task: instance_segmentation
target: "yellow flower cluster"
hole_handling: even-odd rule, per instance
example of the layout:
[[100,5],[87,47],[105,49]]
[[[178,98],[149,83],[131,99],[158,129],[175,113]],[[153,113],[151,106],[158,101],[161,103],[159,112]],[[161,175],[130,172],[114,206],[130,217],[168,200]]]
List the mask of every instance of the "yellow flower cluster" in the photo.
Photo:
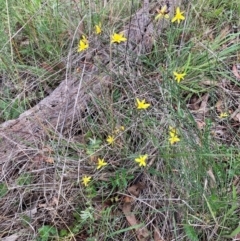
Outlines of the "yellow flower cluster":
[[[113,33],[110,38],[110,43],[116,43],[120,44],[122,42],[128,41],[127,40],[123,33]],[[167,5],[164,5],[159,11],[158,9],[158,14],[156,15],[155,20],[162,19],[160,18],[164,18],[168,19],[169,18],[168,11],[169,13]],[[89,43],[86,37],[83,35],[79,42],[78,48],[78,52],[81,52],[89,48]],[[177,6],[175,15],[171,21],[173,22],[177,21],[179,25],[180,21],[181,21],[185,19],[185,18],[183,15],[184,12],[181,12],[180,8],[178,7]],[[101,23],[99,23],[95,25],[95,33],[98,35],[102,33],[102,27]]]
[[116,138],[116,134],[117,135],[121,132],[125,130],[125,127],[123,126],[119,126],[121,127],[116,127],[114,131],[112,132],[115,134],[111,135],[108,135],[107,139],[106,140],[108,144],[113,145]]
[[164,5],[159,11],[158,9],[158,14],[156,15],[155,20],[162,19],[160,18],[164,18],[168,19],[169,17],[168,13],[168,9],[167,5]]
[[[110,37],[110,43],[112,44],[116,43],[119,44],[122,42],[128,41],[127,40],[123,33],[113,33]],[[180,141],[176,128],[169,126],[169,141],[171,145],[172,145]],[[106,140],[109,145],[113,145],[116,139],[116,135],[125,130],[124,126],[120,126],[114,130],[112,135],[108,135]],[[145,110],[150,107],[150,103],[147,103],[145,99],[140,100],[139,98],[136,98],[136,106],[137,110]],[[145,154],[143,155],[139,155],[136,159],[135,157],[135,162],[138,163],[139,167],[147,167],[147,161],[149,155]],[[155,20],[161,19],[162,18],[169,19],[168,11],[168,7],[165,5],[159,10]],[[79,43],[78,52],[84,51],[89,48],[89,43],[86,37],[83,35]],[[179,7],[177,7],[175,15],[171,21],[173,22],[177,21],[179,25],[179,22],[185,19],[185,18]],[[175,80],[179,83],[186,76],[185,72],[181,73],[174,71],[173,74]],[[108,164],[104,159],[98,158],[98,162],[96,168],[97,170],[102,168],[108,165]],[[91,176],[86,176],[86,175],[82,178],[82,182],[85,187],[88,186],[92,178]],[[95,33],[98,35],[102,33],[101,23],[95,25]],[[223,118],[227,116],[226,113],[221,113],[220,118]]]
[[222,119],[228,117],[230,115],[226,112],[221,112],[219,118]]
[[180,137],[179,139],[176,128],[174,128],[170,126],[169,129],[169,137],[170,135],[169,140],[170,144],[172,145],[180,141]]
[[[171,145],[172,145],[180,141],[176,128],[174,128],[170,126],[169,129],[169,141]],[[148,155],[146,154],[142,155],[139,155],[136,159],[135,157],[135,162],[138,163],[139,167],[145,167],[147,166],[147,162]],[[103,168],[103,167],[108,165],[108,164],[104,159],[98,158],[97,169],[97,170]],[[89,184],[91,180],[91,176],[85,176],[82,178],[82,182],[85,187],[87,187]],[[112,145],[114,143],[115,137],[110,135],[109,134],[106,141],[109,142],[107,143]],[[114,132],[117,133],[124,130],[125,129],[124,126],[120,126],[119,128],[116,128]],[[145,101],[144,104],[146,104]]]
[[[108,164],[104,159],[98,158],[97,169],[97,170],[102,168],[103,167],[108,165]],[[83,176],[82,181],[83,185],[86,187],[88,186],[90,182],[92,177],[90,176],[85,176],[87,175]]]
[[[157,20],[163,18],[169,19],[167,18],[169,18],[168,11],[169,13],[167,5],[164,5],[159,11],[158,9],[158,14],[156,15],[155,20]],[[181,12],[180,8],[178,7],[177,6],[175,15],[171,21],[172,22],[173,22],[177,21],[179,25],[180,21],[181,21],[185,19],[185,17],[183,15],[184,12]],[[175,80],[179,83],[182,79],[183,80],[186,74],[187,73],[179,73],[175,71],[173,72]]]
[[[164,5],[159,11],[158,9],[158,14],[156,15],[155,20],[157,20],[163,18],[164,18],[168,19],[169,17],[168,13],[168,9],[167,5]],[[172,22],[173,22],[177,21],[179,25],[180,21],[181,21],[185,19],[185,17],[183,15],[184,12],[181,12],[179,7],[177,7],[175,15],[171,21]]]
[[[125,127],[123,126],[118,126],[120,127],[116,127],[114,131],[113,130],[114,135],[108,135],[107,139],[106,140],[108,144],[113,145],[116,138],[115,134],[116,135],[117,135],[121,132],[125,130]],[[103,167],[108,165],[108,163],[102,158],[103,159],[99,158],[98,159],[98,160],[96,168],[97,170],[103,168]],[[88,186],[90,181],[91,181],[91,176],[85,176],[82,178],[82,182],[85,187],[87,187]]]
[[[119,43],[123,42],[127,41],[127,38],[123,36],[125,35],[122,33],[113,33],[110,37],[110,43],[116,43],[121,44]],[[78,50],[76,51],[81,52],[89,48],[89,42],[86,37],[86,36],[83,35],[79,42],[78,49]],[[99,35],[102,33],[102,27],[101,23],[99,23],[93,28],[95,28],[95,32],[98,36]]]
[[85,36],[83,34],[82,38],[79,43],[78,48],[78,52],[84,51],[84,50],[88,49],[89,45],[89,43]]

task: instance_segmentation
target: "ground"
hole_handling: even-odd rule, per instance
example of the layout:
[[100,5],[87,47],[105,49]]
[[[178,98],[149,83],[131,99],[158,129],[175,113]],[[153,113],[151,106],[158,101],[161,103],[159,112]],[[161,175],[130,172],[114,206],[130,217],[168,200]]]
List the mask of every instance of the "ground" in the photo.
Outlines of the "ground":
[[98,241],[127,240],[153,241],[183,240],[195,241],[216,240],[240,240],[239,212],[240,174],[240,131],[240,64],[239,23],[240,7],[237,0],[150,1],[145,0],[140,3],[136,0],[104,1],[20,0],[17,5],[13,0],[0,1],[1,12],[0,57],[0,167],[1,171],[0,182],[0,240],[75,240]]

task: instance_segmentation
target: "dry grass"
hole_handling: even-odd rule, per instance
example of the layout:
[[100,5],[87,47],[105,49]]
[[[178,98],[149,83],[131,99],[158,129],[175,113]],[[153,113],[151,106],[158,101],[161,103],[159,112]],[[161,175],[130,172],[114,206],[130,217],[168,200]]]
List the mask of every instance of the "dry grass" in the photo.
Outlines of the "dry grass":
[[[233,28],[238,11],[233,7],[235,2],[200,1],[181,5],[185,10],[186,21],[179,25],[169,24],[160,34],[158,25],[153,21],[152,43],[146,37],[143,44],[138,38],[139,29],[133,34],[127,32],[127,22],[135,19],[129,15],[140,8],[137,1],[107,2],[90,2],[87,8],[82,2],[60,3],[57,8],[50,0],[41,5],[36,4],[25,12],[25,18],[19,20],[20,9],[10,5],[6,20],[8,30],[12,30],[10,38],[14,37],[12,42],[2,37],[0,42],[2,56],[6,56],[10,53],[8,58],[2,57],[1,67],[2,90],[0,106],[2,111],[1,122],[17,118],[20,113],[32,107],[52,92],[65,77],[69,78],[73,76],[80,79],[75,88],[80,92],[84,85],[84,75],[95,73],[93,83],[107,79],[108,83],[97,96],[91,87],[89,93],[91,100],[82,113],[78,108],[79,102],[74,102],[72,116],[65,116],[68,128],[55,130],[47,126],[48,138],[28,144],[22,155],[9,155],[8,159],[1,164],[0,203],[1,209],[0,236],[3,240],[12,235],[17,235],[17,240],[128,240],[140,240],[134,227],[130,226],[124,213],[124,206],[130,199],[132,215],[148,230],[149,236],[143,240],[158,240],[154,233],[160,232],[159,240],[233,240],[232,232],[238,227],[239,205],[239,119],[237,119],[238,99],[240,88],[238,78],[231,72],[231,67],[239,62],[239,37]],[[109,46],[109,36],[114,31],[118,32],[124,28],[130,42],[116,46]],[[91,46],[87,53],[75,53],[79,37],[83,33],[88,36]],[[171,146],[169,142],[169,125],[177,128],[181,141]],[[152,106],[146,110],[140,111],[135,107],[136,98],[145,99]],[[133,159],[142,154],[148,154],[147,167],[141,169]],[[113,145],[109,145],[105,139],[121,126],[126,128],[119,132]],[[231,19],[231,24],[227,23],[223,16],[221,21],[216,17],[221,8],[222,3],[226,9],[226,13]],[[174,80],[173,71],[186,71],[187,75],[179,84]],[[100,37],[93,34],[93,25],[103,21],[103,33]],[[96,170],[97,158],[104,158],[109,164],[102,169]],[[86,188],[82,183],[82,178],[85,174],[93,179]],[[137,184],[140,191],[135,195],[128,189]],[[221,112],[227,112],[229,116],[223,119],[218,118]],[[71,18],[70,12],[81,21]],[[10,15],[9,11],[15,11],[15,15]],[[141,13],[143,23],[146,16]],[[25,37],[29,43],[24,46]],[[44,15],[38,18],[35,13]],[[156,16],[153,9],[151,17]],[[20,32],[16,30],[20,23]],[[21,7],[26,4],[23,0]]]

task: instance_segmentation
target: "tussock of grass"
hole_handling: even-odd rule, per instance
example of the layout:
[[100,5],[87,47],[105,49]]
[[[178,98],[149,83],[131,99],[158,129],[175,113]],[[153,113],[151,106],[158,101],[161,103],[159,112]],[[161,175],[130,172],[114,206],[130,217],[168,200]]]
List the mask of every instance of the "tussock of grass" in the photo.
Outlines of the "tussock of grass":
[[[11,161],[1,164],[0,202],[2,219],[0,226],[0,238],[15,234],[19,235],[18,240],[137,240],[136,235],[127,221],[122,210],[125,196],[129,196],[127,188],[140,181],[145,187],[132,204],[132,211],[139,222],[144,225],[152,236],[155,229],[159,230],[163,240],[230,240],[237,234],[239,222],[239,185],[238,181],[240,160],[239,151],[239,122],[230,116],[238,107],[239,82],[231,71],[232,66],[239,62],[239,33],[234,26],[239,23],[239,9],[235,8],[237,1],[195,1],[180,6],[184,11],[186,20],[178,25],[172,22],[162,33],[155,33],[153,50],[145,55],[137,56],[126,50],[126,58],[120,58],[123,48],[109,45],[110,35],[114,32],[119,32],[130,19],[130,14],[140,7],[137,1],[108,1],[70,2],[40,1],[34,0],[31,5],[21,0],[17,6],[6,0],[5,10],[1,12],[2,22],[0,45],[1,94],[0,99],[1,122],[16,118],[23,112],[51,93],[64,77],[70,74],[81,75],[77,45],[82,33],[87,36],[91,45],[102,46],[98,56],[106,54],[105,62],[95,56],[94,62],[111,81],[110,88],[99,96],[93,96],[85,112],[66,134],[56,132],[47,140],[43,140],[43,148],[33,149],[30,158],[13,156]],[[180,141],[173,145],[169,144],[169,126],[175,127]],[[140,168],[134,159],[141,155],[148,154],[147,166]],[[136,110],[136,97],[151,104],[146,110]],[[185,79],[177,83],[173,76],[174,71],[186,73]],[[94,25],[102,22],[103,35],[94,36]],[[109,164],[102,169],[96,170],[98,158],[103,158]],[[91,180],[86,187],[82,184],[82,176],[90,176]],[[106,140],[109,135],[115,135],[114,143],[109,145]],[[229,113],[228,117],[219,119],[220,110]],[[119,126],[124,126],[124,130],[114,133]],[[39,153],[53,159],[39,158]],[[221,100],[222,107],[216,104]]]

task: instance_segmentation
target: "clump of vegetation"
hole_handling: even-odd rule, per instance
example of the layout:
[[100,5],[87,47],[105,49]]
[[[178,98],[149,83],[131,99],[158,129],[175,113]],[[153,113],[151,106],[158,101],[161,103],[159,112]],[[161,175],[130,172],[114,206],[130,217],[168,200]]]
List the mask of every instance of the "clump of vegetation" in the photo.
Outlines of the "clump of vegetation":
[[[168,2],[154,5],[150,14],[155,34],[151,38],[152,48],[144,54],[130,52],[130,35],[122,31],[141,7],[137,1],[90,1],[86,4],[81,1],[45,1],[33,0],[30,4],[23,0],[17,5],[10,1],[0,3],[2,24],[0,42],[0,86],[1,90],[0,99],[1,123],[14,119],[52,93],[62,80],[72,75],[80,79],[78,92],[82,91],[84,71],[96,67],[110,79],[107,91],[103,91],[99,96],[92,95],[91,102],[86,108],[84,117],[74,108],[77,121],[73,120],[65,132],[55,131],[42,140],[41,146],[32,148],[32,153],[27,158],[17,155],[6,163],[1,163],[2,171],[0,189],[1,212],[4,219],[0,225],[0,238],[17,235],[18,240],[129,240],[232,240],[240,235],[239,220],[239,167],[240,163],[239,108],[240,73],[239,69],[239,10],[235,0],[194,1],[173,6]],[[109,58],[106,65],[101,62],[103,53],[107,53]],[[159,23],[167,25],[159,33],[157,27]],[[105,46],[104,52],[99,51],[99,46]],[[102,75],[98,75],[100,85]]]

